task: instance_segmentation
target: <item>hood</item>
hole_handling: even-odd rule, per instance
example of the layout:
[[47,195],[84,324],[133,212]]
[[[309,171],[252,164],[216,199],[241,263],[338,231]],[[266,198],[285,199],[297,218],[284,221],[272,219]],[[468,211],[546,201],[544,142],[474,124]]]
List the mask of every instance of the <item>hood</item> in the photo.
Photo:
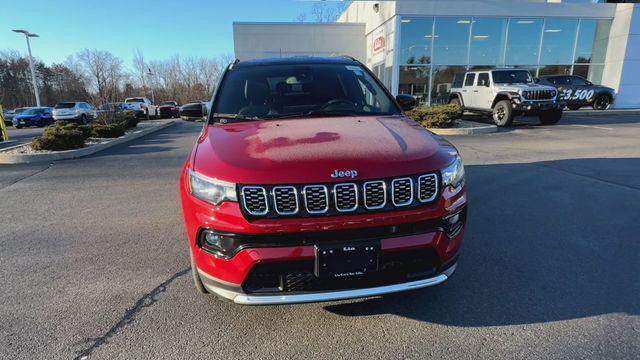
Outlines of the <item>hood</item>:
[[507,84],[498,86],[496,90],[500,91],[515,92],[519,92],[527,90],[556,90],[554,87],[535,83],[531,83],[529,84]]
[[[274,184],[330,182],[381,178],[416,174],[437,170],[452,162],[455,151],[451,146],[445,146],[430,133],[415,122],[403,116],[366,116],[362,117],[338,117],[241,122],[232,124],[218,124],[206,126],[198,140],[193,165],[195,170],[208,176],[231,182],[245,184]],[[357,177],[335,178],[330,176],[336,171],[357,170]]]
[[35,118],[40,116],[42,114],[18,114],[14,116],[14,119],[30,119]]

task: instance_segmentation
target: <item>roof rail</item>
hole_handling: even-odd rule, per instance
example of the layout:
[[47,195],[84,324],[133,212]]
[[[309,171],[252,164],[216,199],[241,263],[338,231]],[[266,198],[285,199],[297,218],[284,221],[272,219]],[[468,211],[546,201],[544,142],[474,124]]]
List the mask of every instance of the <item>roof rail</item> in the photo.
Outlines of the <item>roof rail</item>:
[[237,58],[235,58],[233,62],[229,65],[229,70],[233,69],[234,65],[235,65],[241,61]]
[[339,57],[345,58],[350,60],[355,61],[357,62],[358,60],[352,56],[348,55],[339,55]]

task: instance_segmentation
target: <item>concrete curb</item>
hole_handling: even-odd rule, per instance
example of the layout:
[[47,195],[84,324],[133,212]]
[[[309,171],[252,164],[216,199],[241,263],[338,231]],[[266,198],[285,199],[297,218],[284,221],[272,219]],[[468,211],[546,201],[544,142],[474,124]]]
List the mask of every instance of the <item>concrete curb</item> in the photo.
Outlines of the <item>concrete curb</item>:
[[481,134],[494,133],[498,131],[498,127],[496,125],[484,124],[477,123],[470,121],[460,120],[460,121],[472,126],[468,127],[454,128],[429,128],[430,131],[439,135],[474,135]]
[[77,158],[87,156],[112,147],[118,145],[131,141],[173,125],[176,121],[172,120],[165,123],[158,124],[157,126],[150,127],[134,133],[121,137],[109,142],[88,147],[77,149],[49,153],[35,154],[6,154],[5,152],[11,149],[25,145],[21,144],[6,148],[0,149],[0,164],[18,164],[44,162],[48,162],[60,160]]

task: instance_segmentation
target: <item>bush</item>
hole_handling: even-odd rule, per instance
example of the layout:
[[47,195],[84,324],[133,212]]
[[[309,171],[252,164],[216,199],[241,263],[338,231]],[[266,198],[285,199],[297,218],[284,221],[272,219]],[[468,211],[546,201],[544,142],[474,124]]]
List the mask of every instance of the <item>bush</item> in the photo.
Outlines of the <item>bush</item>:
[[92,126],[90,125],[79,125],[81,126],[77,126],[77,130],[81,132],[82,133],[85,140],[92,136]]
[[462,114],[462,109],[459,105],[453,104],[449,104],[445,105],[436,105],[429,107],[419,107],[405,113],[426,128],[448,128],[455,127],[457,120],[461,118]]
[[116,138],[124,135],[124,129],[121,124],[113,124],[109,125],[93,124],[91,134],[93,137],[100,138]]
[[42,136],[34,138],[31,145],[34,150],[40,150],[61,151],[75,149],[83,147],[86,138],[83,132],[74,124],[68,123],[64,121],[57,121],[55,126],[46,128]]
[[121,125],[125,130],[136,127],[140,120],[136,115],[134,111],[124,111],[122,112],[117,114],[115,118],[116,122],[121,124]]

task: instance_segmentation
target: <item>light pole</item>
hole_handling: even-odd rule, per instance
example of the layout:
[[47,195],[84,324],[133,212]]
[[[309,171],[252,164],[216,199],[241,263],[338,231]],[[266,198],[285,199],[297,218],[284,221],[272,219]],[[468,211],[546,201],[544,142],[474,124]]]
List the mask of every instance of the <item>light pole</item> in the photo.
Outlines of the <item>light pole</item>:
[[37,85],[34,65],[30,46],[30,42],[29,37],[39,37],[39,35],[30,32],[26,30],[19,29],[15,29],[11,31],[24,34],[26,39],[29,57],[29,61],[32,79],[36,101],[37,106],[39,107],[41,106],[38,89]]
[[148,68],[148,73],[146,74],[150,77],[151,81],[151,85],[150,87],[152,99],[152,103],[155,104],[155,98],[153,89],[154,81],[153,74],[150,68]]

